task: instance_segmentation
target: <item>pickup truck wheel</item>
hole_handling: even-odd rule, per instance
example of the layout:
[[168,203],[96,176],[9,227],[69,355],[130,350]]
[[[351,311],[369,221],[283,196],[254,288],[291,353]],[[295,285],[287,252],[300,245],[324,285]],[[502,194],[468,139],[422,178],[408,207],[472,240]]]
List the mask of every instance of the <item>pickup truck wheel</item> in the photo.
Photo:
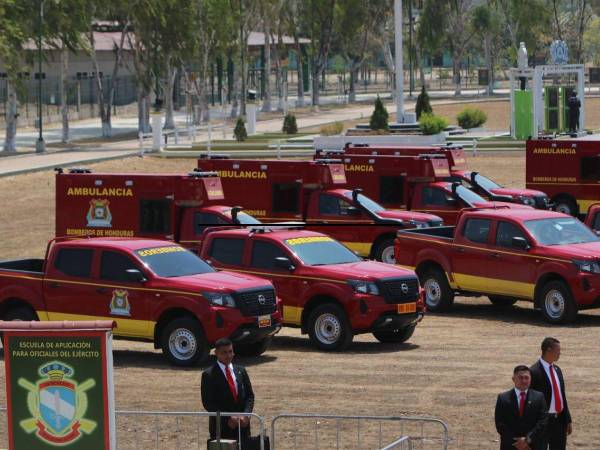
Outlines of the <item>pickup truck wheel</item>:
[[423,288],[425,292],[425,300],[428,311],[436,312],[448,310],[452,306],[454,299],[454,294],[449,285],[445,274],[438,270],[432,270],[424,275],[421,280]]
[[330,351],[342,350],[348,346],[352,341],[353,337],[353,332],[349,324],[344,310],[339,306],[330,304],[326,304],[317,307],[312,311],[308,319],[310,340],[320,349]]
[[2,320],[7,321],[37,321],[38,319],[35,313],[31,309],[26,307],[21,306],[11,309],[6,312],[2,318]]
[[207,358],[209,353],[209,347],[201,328],[197,321],[191,318],[183,317],[171,321],[164,329],[162,335],[162,349],[164,354],[173,365],[180,366],[191,366]]
[[554,208],[555,211],[570,215],[575,216],[577,212],[577,205],[571,198],[562,196],[564,197],[559,197],[556,201]]
[[374,330],[373,334],[376,339],[382,343],[402,343],[407,341],[413,335],[416,325],[413,325],[402,329],[395,330],[375,331]]
[[262,355],[266,350],[271,342],[271,338],[269,338],[261,341],[248,344],[234,344],[234,351],[236,355],[254,357]]
[[375,252],[375,259],[382,262],[391,264],[395,264],[394,239],[390,238],[384,240],[380,243],[378,245]]
[[497,307],[509,307],[514,305],[517,301],[517,299],[512,298],[508,297],[496,296],[488,296],[489,299],[492,304]]
[[540,299],[539,303],[543,315],[546,321],[554,324],[571,322],[575,320],[577,313],[577,308],[569,288],[563,281],[549,281],[543,288],[540,294]]

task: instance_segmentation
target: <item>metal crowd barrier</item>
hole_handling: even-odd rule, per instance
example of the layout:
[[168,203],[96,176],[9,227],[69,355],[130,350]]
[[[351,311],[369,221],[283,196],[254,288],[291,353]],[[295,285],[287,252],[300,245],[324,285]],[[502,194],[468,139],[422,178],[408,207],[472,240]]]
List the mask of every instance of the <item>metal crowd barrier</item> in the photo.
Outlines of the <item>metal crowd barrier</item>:
[[[282,414],[275,417],[271,423],[271,447],[278,450],[289,449],[297,450],[320,449],[363,449],[384,448],[384,443],[397,438],[397,436],[408,437],[411,443],[411,449],[420,450],[438,449],[447,450],[450,441],[447,424],[438,419],[428,417],[412,416],[358,416],[307,414]],[[283,426],[278,424],[291,421],[293,425],[282,430]]]
[[402,450],[406,448],[407,450],[411,450],[413,449],[412,444],[412,442],[409,436],[404,436],[391,443],[380,449],[381,450]]

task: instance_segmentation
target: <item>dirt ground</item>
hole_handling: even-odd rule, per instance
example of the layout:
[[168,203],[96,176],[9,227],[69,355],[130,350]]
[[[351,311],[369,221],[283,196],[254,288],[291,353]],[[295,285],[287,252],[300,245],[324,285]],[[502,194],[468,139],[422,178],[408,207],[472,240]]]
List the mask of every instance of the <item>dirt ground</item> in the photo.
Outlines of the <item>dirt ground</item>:
[[[499,447],[493,421],[493,409],[497,393],[510,388],[512,368],[519,363],[531,364],[537,359],[542,338],[551,334],[562,341],[563,353],[560,364],[565,374],[569,403],[574,421],[574,433],[569,442],[569,449],[600,449],[600,367],[597,356],[600,339],[600,312],[582,312],[577,323],[569,326],[547,326],[527,302],[519,302],[516,307],[502,311],[495,308],[483,297],[475,299],[458,298],[453,312],[441,315],[429,314],[418,327],[410,342],[402,345],[382,345],[370,335],[358,335],[349,350],[343,353],[323,353],[315,350],[298,330],[286,328],[275,338],[272,346],[262,357],[238,360],[248,367],[257,398],[255,411],[269,419],[278,414],[307,412],[356,415],[430,415],[448,422],[453,449],[491,449]],[[161,410],[192,411],[201,409],[199,389],[201,368],[183,370],[170,367],[151,344],[123,341],[114,341],[116,404],[119,410]],[[43,256],[46,240],[52,237],[54,220],[54,174],[50,171],[0,179],[1,236],[0,259]],[[507,185],[522,187],[524,183],[524,158],[520,155],[482,155],[468,160],[469,166]],[[131,158],[89,166],[96,171],[176,172],[189,171],[194,165],[194,160],[169,160]],[[154,422],[120,427],[121,433],[130,443],[119,448],[134,448],[131,432],[136,429],[148,432],[134,439],[138,448],[149,447],[153,438]],[[165,422],[160,424],[162,448],[173,448],[173,425]],[[313,425],[304,428],[298,448],[314,448]],[[292,444],[291,428],[283,427],[286,444]],[[347,439],[358,432],[352,424],[342,435]],[[183,433],[176,433],[181,439],[181,448],[191,448]],[[0,385],[4,385],[4,367],[0,359]],[[322,441],[319,448],[333,448],[332,441]],[[0,405],[5,405],[5,391],[0,387]],[[0,449],[3,444],[5,426],[0,426]],[[397,427],[388,437],[401,435]],[[321,420],[320,427],[328,425]]]

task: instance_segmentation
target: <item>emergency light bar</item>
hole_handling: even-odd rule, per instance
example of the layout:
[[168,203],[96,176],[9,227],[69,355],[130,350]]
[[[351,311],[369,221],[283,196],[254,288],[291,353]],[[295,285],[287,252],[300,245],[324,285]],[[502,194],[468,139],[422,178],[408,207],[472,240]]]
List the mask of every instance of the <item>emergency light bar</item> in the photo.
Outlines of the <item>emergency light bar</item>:
[[324,158],[322,159],[318,159],[314,161],[317,164],[341,164],[342,162],[342,160],[340,159],[336,159]]
[[211,171],[213,172],[202,171],[195,167],[193,171],[188,173],[189,176],[193,177],[202,178],[217,177],[219,176],[217,172]]
[[229,154],[209,153],[211,154],[205,153],[199,155],[199,159],[230,159],[230,155]]
[[297,222],[290,221],[286,222],[283,222],[265,225],[255,225],[248,228],[250,232],[258,233],[273,232],[277,231],[294,230],[303,229],[305,226],[305,222]]

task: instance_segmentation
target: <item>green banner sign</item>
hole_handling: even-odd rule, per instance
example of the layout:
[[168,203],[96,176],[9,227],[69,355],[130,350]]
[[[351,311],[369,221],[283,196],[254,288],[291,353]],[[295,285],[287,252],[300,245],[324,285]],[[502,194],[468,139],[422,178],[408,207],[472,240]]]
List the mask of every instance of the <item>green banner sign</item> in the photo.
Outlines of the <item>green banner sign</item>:
[[33,449],[40,450],[61,448],[76,450],[107,450],[111,448],[109,434],[111,426],[109,416],[113,401],[109,405],[108,366],[112,369],[112,358],[107,362],[107,342],[109,337],[106,331],[58,331],[15,332],[11,331],[5,332],[5,362],[7,374],[7,385],[9,440],[10,449]]

